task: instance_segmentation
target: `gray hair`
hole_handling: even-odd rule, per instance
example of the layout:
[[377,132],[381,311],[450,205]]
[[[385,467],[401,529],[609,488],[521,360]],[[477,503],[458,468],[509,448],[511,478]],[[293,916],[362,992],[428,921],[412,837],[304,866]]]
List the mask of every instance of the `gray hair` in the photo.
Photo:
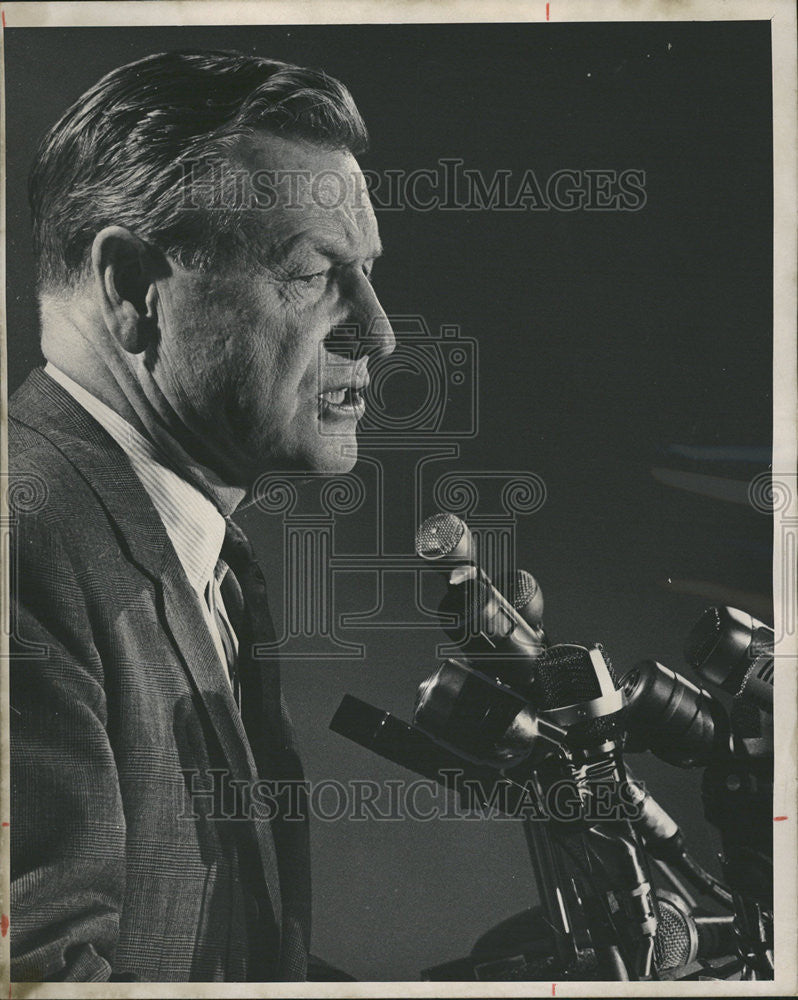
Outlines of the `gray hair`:
[[94,236],[107,225],[124,225],[152,247],[173,257],[181,266],[200,269],[242,256],[251,238],[240,209],[214,210],[185,204],[186,167],[221,158],[241,139],[263,130],[358,155],[368,146],[367,129],[346,86],[323,72],[226,50],[158,53],[111,71],[80,97],[42,139],[28,182],[38,289],[71,286],[85,273]]

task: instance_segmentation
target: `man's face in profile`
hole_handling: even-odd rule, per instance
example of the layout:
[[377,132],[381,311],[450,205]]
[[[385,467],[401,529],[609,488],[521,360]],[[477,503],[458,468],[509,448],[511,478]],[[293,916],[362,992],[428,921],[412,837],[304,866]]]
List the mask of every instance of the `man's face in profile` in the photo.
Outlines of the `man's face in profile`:
[[217,471],[231,484],[247,486],[268,469],[305,469],[330,473],[348,471],[356,460],[356,424],[364,412],[369,358],[393,350],[393,334],[370,281],[371,268],[380,248],[377,224],[359,167],[351,154],[271,135],[259,135],[239,156],[247,171],[274,171],[278,178],[301,177],[301,183],[276,183],[276,205],[254,210],[260,235],[258,251],[239,265],[198,272],[175,267],[172,276],[159,286],[161,339],[152,372],[168,400],[194,433],[199,433],[216,456]]

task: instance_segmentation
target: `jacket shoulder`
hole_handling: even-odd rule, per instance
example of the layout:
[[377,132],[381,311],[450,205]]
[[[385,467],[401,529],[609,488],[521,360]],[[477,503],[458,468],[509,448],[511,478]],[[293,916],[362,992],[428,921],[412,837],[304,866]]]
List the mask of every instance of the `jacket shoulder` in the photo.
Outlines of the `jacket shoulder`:
[[94,486],[64,451],[44,433],[10,416],[9,421],[9,464],[8,501],[11,534],[17,553],[20,573],[37,578],[46,573],[73,573],[87,585],[93,580],[92,589],[97,589],[102,581],[129,575],[133,569],[114,522]]
[[60,448],[43,433],[10,415],[8,423],[8,462],[9,480],[8,499],[11,517],[21,524],[32,515],[38,515],[37,519],[60,521],[73,517],[80,518],[85,529],[96,515],[102,515],[102,509],[99,500],[80,472]]

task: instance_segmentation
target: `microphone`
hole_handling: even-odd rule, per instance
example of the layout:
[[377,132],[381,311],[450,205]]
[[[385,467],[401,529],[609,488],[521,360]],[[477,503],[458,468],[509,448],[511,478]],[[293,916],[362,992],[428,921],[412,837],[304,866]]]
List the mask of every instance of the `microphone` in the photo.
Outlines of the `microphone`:
[[[489,577],[477,564],[477,552],[473,537],[464,522],[452,514],[439,513],[425,520],[417,531],[416,550],[420,558],[437,563],[447,572],[448,591],[441,603],[440,611],[458,624],[454,629],[443,628],[478,669],[490,674],[534,705],[530,695],[534,680],[534,663],[547,643],[541,624],[542,594],[531,574],[517,574],[504,582],[513,590],[510,601],[494,586]],[[539,823],[524,819],[524,830],[541,898],[549,921],[555,930],[555,952],[564,962],[575,948],[568,906],[563,897],[559,871],[549,823]],[[515,723],[524,718],[526,728],[525,739],[532,739],[533,747],[546,747],[542,729],[546,721],[530,712],[518,714]],[[425,703],[416,717],[418,723],[429,725]],[[541,730],[531,735],[528,728],[531,718]],[[506,747],[507,733],[500,735]]]
[[534,576],[526,570],[518,569],[513,573],[504,576],[500,579],[498,589],[538,637],[541,647],[544,648],[550,644],[549,638],[543,626],[543,618],[544,602],[542,590]]
[[[541,627],[530,625],[524,617],[495,587],[485,572],[474,563],[476,545],[467,525],[455,515],[439,513],[427,518],[418,529],[416,539],[416,553],[427,561],[439,563],[446,571],[449,588],[440,605],[441,614],[454,616],[459,620],[455,628],[443,628],[471,660],[490,660],[490,671],[524,695],[531,683],[530,666],[544,648],[545,639]],[[533,620],[542,602],[536,583],[533,588],[525,577],[515,597]]]
[[541,629],[532,629],[482,572],[473,567],[455,570],[454,579],[440,603],[439,610],[442,616],[453,616],[457,623],[451,626],[442,624],[443,631],[465,654],[469,659],[479,664],[484,671],[495,675],[520,693],[528,695],[533,673],[532,665],[545,647],[545,636]]
[[445,747],[417,728],[383,710],[350,695],[345,695],[329,724],[330,729],[383,758],[438,783],[446,790],[455,792],[468,809],[503,807],[511,816],[526,799],[526,787],[504,777],[494,768],[464,761],[461,754]]
[[565,730],[563,741],[567,751],[567,766],[582,802],[585,816],[607,815],[608,805],[612,813],[623,810],[624,804],[618,802],[620,790],[626,779],[620,754],[623,735],[623,694],[617,687],[611,665],[599,644],[590,649],[576,644],[557,644],[546,649],[536,661],[530,700],[541,718],[549,720]]
[[688,663],[696,669],[704,679],[730,693],[772,712],[774,659],[774,630],[746,613],[731,607],[709,607],[690,632],[686,643],[685,654]]
[[450,749],[477,763],[503,768],[516,766],[538,746],[550,750],[560,748],[565,731],[553,722],[535,715],[526,700],[507,687],[497,683],[473,669],[465,661],[449,659],[419,686],[412,722],[415,727]]
[[626,717],[632,739],[631,749],[649,749],[664,761],[684,768],[702,766],[731,755],[732,749],[731,727],[727,710],[709,692],[694,685],[683,676],[652,660],[644,660],[632,667],[619,681],[626,699]]
[[455,515],[448,513],[437,513],[424,520],[417,530],[415,544],[417,554],[423,559],[442,563],[447,566],[455,566],[473,563],[475,547],[473,537],[466,524]]
[[657,894],[659,921],[655,943],[655,961],[658,971],[677,969],[687,966],[698,960],[707,960],[733,954],[735,947],[735,936],[732,916],[695,916],[681,896],[661,889]]
[[[581,962],[558,968],[553,959],[555,941],[552,929],[540,907],[530,907],[505,919],[480,936],[474,945],[469,956],[424,970],[421,978],[434,981],[526,981],[543,978],[544,974],[595,980],[600,972],[591,949],[584,952]],[[663,890],[656,895],[661,916],[656,938],[656,957],[658,971],[665,972],[684,968],[696,961],[713,959],[732,954],[734,950],[732,917],[696,915],[679,896]]]
[[499,590],[531,628],[542,631],[542,622],[544,606],[543,594],[536,579],[527,570],[519,569],[513,574],[503,577],[500,581]]
[[576,644],[558,644],[547,648],[536,660],[533,685],[534,703],[541,714],[567,729],[568,744],[571,750],[584,755],[596,750],[603,754],[606,742],[619,742],[622,735],[624,702],[623,693],[617,686],[614,672],[610,661],[598,643],[590,649]]

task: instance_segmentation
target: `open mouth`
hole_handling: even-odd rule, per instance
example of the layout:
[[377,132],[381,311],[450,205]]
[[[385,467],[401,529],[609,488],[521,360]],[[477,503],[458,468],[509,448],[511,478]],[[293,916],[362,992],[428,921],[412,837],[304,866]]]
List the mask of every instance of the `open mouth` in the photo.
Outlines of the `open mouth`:
[[319,417],[330,416],[351,417],[358,420],[365,411],[364,387],[346,387],[324,392],[319,395]]

